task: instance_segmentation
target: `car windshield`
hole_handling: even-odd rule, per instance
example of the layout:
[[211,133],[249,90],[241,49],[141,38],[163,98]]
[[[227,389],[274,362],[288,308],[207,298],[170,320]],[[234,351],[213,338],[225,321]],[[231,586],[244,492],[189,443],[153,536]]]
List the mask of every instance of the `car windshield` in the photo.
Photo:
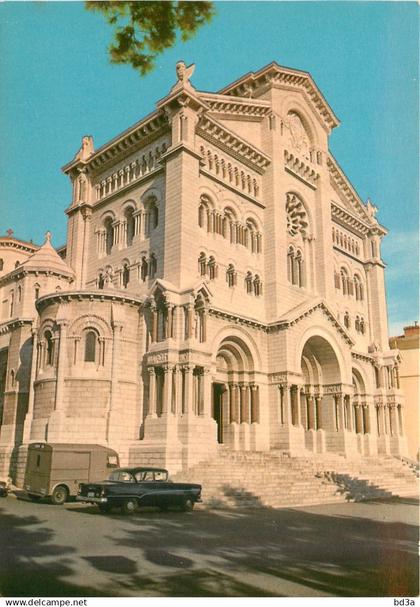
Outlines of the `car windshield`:
[[143,470],[136,473],[135,477],[138,482],[143,481],[167,481],[167,472],[162,470],[163,471],[154,470],[156,471],[150,470]]
[[134,478],[131,473],[122,470],[118,470],[113,472],[109,475],[109,479],[110,481],[123,482],[135,482]]

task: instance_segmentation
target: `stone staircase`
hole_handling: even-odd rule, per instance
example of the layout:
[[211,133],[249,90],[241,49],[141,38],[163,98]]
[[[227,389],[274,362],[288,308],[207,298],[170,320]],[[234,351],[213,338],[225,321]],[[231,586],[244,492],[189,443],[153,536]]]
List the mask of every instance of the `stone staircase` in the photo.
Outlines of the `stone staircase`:
[[352,460],[337,455],[327,454],[320,456],[292,458],[279,451],[261,452],[236,452],[221,448],[217,456],[210,460],[203,462],[173,476],[173,481],[194,482],[200,483],[203,487],[202,498],[204,507],[236,508],[241,507],[280,507],[364,500],[398,496],[417,496],[419,492],[418,480],[413,472],[398,459],[390,457],[375,457]]

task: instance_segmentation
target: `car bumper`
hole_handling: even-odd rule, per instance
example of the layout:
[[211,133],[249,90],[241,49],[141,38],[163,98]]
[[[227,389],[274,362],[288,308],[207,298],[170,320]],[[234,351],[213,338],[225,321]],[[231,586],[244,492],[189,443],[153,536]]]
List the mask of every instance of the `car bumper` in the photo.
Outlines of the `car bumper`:
[[93,503],[103,504],[108,502],[108,499],[105,497],[91,497],[79,496],[80,495],[76,496],[76,501],[84,502]]

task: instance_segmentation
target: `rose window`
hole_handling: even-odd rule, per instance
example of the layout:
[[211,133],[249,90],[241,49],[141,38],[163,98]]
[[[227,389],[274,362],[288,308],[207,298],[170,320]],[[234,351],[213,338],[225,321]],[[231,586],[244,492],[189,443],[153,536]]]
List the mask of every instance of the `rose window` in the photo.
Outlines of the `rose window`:
[[305,237],[308,226],[308,218],[303,203],[298,196],[289,193],[287,196],[286,208],[287,220],[287,231],[292,236],[296,236],[300,231]]

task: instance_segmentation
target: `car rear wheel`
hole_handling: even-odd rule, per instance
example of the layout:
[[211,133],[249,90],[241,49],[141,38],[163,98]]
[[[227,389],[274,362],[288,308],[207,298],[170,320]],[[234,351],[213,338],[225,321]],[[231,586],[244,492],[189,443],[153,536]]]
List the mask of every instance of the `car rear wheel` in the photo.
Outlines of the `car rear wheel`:
[[190,498],[186,498],[184,501],[182,508],[184,512],[190,512],[193,510],[194,506],[194,501]]
[[65,503],[67,499],[69,494],[68,489],[64,486],[58,486],[56,487],[55,487],[51,496],[51,502],[55,505],[61,505]]
[[126,498],[122,506],[122,510],[123,514],[125,514],[129,515],[134,513],[137,509],[137,500],[134,498]]

